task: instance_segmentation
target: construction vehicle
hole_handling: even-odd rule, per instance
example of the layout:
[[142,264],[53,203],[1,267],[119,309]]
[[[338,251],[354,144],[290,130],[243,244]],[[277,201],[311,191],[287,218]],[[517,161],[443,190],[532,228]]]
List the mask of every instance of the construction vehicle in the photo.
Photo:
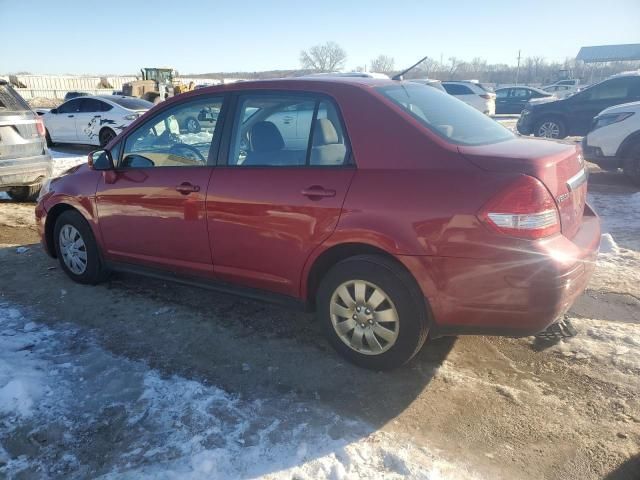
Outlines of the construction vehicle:
[[193,90],[195,85],[192,82],[188,85],[183,84],[178,78],[178,72],[171,68],[163,68],[154,67],[150,68],[141,68],[141,79],[126,83],[122,88],[124,95],[138,97],[149,101],[153,103],[157,103],[169,97],[188,91]]

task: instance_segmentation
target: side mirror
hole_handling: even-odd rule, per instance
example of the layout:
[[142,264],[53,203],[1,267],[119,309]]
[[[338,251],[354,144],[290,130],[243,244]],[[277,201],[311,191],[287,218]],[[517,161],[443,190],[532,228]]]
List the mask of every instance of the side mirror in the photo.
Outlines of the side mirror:
[[50,110],[50,113],[55,114],[59,113],[58,112],[57,108],[54,108]]
[[98,150],[91,152],[88,156],[88,164],[91,169],[96,170],[110,170],[114,169],[113,159],[110,152],[106,150]]

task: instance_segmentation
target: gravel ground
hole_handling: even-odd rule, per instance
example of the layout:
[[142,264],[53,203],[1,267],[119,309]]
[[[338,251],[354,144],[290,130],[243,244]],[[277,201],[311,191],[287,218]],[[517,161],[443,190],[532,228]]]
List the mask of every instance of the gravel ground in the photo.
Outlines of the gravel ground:
[[[0,200],[0,304],[0,337],[24,358],[5,357],[5,365],[20,365],[56,397],[67,398],[62,404],[36,403],[23,413],[16,405],[9,417],[0,410],[0,475],[21,473],[24,478],[54,477],[163,478],[265,477],[270,478],[354,478],[617,479],[640,479],[640,299],[638,295],[638,222],[629,220],[629,208],[638,206],[638,192],[619,175],[595,171],[591,177],[591,201],[601,209],[608,237],[592,284],[569,314],[580,335],[562,342],[532,338],[462,337],[431,340],[412,363],[394,372],[373,373],[346,364],[328,347],[311,316],[252,301],[130,275],[117,275],[104,285],[89,288],[69,281],[54,261],[41,252],[31,220],[33,205]],[[37,372],[62,371],[68,362],[71,366],[58,383],[38,379]],[[228,406],[218,412],[208,401],[219,399]],[[268,428],[276,419],[283,422],[273,435]],[[157,421],[139,417],[140,412],[152,412]],[[54,419],[64,414],[70,423],[62,425]],[[4,378],[0,367],[0,406]],[[256,443],[257,433],[269,439]],[[247,457],[243,465],[232,459]]]

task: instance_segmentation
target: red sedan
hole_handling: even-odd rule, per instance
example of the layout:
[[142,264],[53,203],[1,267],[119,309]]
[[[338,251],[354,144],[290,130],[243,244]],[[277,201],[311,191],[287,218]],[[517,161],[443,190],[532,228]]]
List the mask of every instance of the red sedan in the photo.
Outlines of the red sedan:
[[[362,78],[312,78],[238,83],[202,89],[165,100],[133,123],[104,149],[90,154],[88,163],[45,185],[36,212],[43,245],[75,282],[98,284],[111,271],[133,271],[314,308],[333,346],[348,359],[368,368],[383,369],[401,365],[413,357],[429,335],[472,334],[530,335],[543,330],[563,315],[589,282],[600,241],[599,219],[586,202],[586,174],[579,147],[542,140],[519,138],[480,112],[433,88],[408,82]],[[202,126],[196,133],[183,130],[179,120],[188,112]]]

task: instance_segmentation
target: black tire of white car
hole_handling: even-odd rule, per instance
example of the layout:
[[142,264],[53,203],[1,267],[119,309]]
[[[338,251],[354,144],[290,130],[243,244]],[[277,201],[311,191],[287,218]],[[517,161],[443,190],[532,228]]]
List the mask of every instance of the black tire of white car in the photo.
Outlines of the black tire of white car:
[[[56,255],[63,270],[73,281],[83,284],[95,285],[105,280],[108,276],[108,271],[104,265],[94,236],[90,226],[81,214],[74,210],[67,210],[60,215],[56,220],[53,239]],[[60,232],[67,225],[73,227],[79,234],[84,244],[84,250],[86,253],[86,269],[81,273],[74,273],[66,264],[63,257],[62,247],[60,244]]]
[[[371,370],[387,370],[401,366],[413,358],[421,348],[426,340],[429,328],[429,316],[425,300],[420,289],[414,279],[403,267],[392,260],[378,255],[358,255],[339,262],[330,269],[320,283],[316,298],[317,314],[328,341],[341,355],[357,365]],[[378,287],[388,298],[397,312],[397,337],[391,347],[381,353],[373,354],[360,353],[346,343],[337,333],[332,316],[332,302],[340,286],[352,281],[363,282]],[[371,323],[375,332],[376,312],[373,312]],[[351,336],[356,336],[357,329],[368,320],[364,319],[362,324],[357,324]],[[368,302],[373,297],[373,293],[369,293]],[[355,305],[352,309],[355,319]],[[369,341],[365,336],[364,340],[368,345]],[[346,317],[341,317],[350,322]]]
[[117,136],[117,135],[114,131],[109,128],[104,127],[100,132],[99,135],[99,139],[100,145],[101,147],[105,147],[111,140]]
[[640,142],[638,142],[626,152],[625,158],[623,160],[623,171],[636,185],[640,186]]
[[36,184],[36,185],[17,187],[10,188],[7,193],[11,199],[20,202],[32,202],[36,201],[42,186],[41,184]]
[[52,141],[49,133],[48,130],[45,130],[45,137],[46,143],[48,147],[51,147],[55,145]]
[[189,133],[198,133],[201,131],[201,127],[199,122],[196,118],[192,117],[190,117],[185,120],[184,125],[185,125],[185,129]]

